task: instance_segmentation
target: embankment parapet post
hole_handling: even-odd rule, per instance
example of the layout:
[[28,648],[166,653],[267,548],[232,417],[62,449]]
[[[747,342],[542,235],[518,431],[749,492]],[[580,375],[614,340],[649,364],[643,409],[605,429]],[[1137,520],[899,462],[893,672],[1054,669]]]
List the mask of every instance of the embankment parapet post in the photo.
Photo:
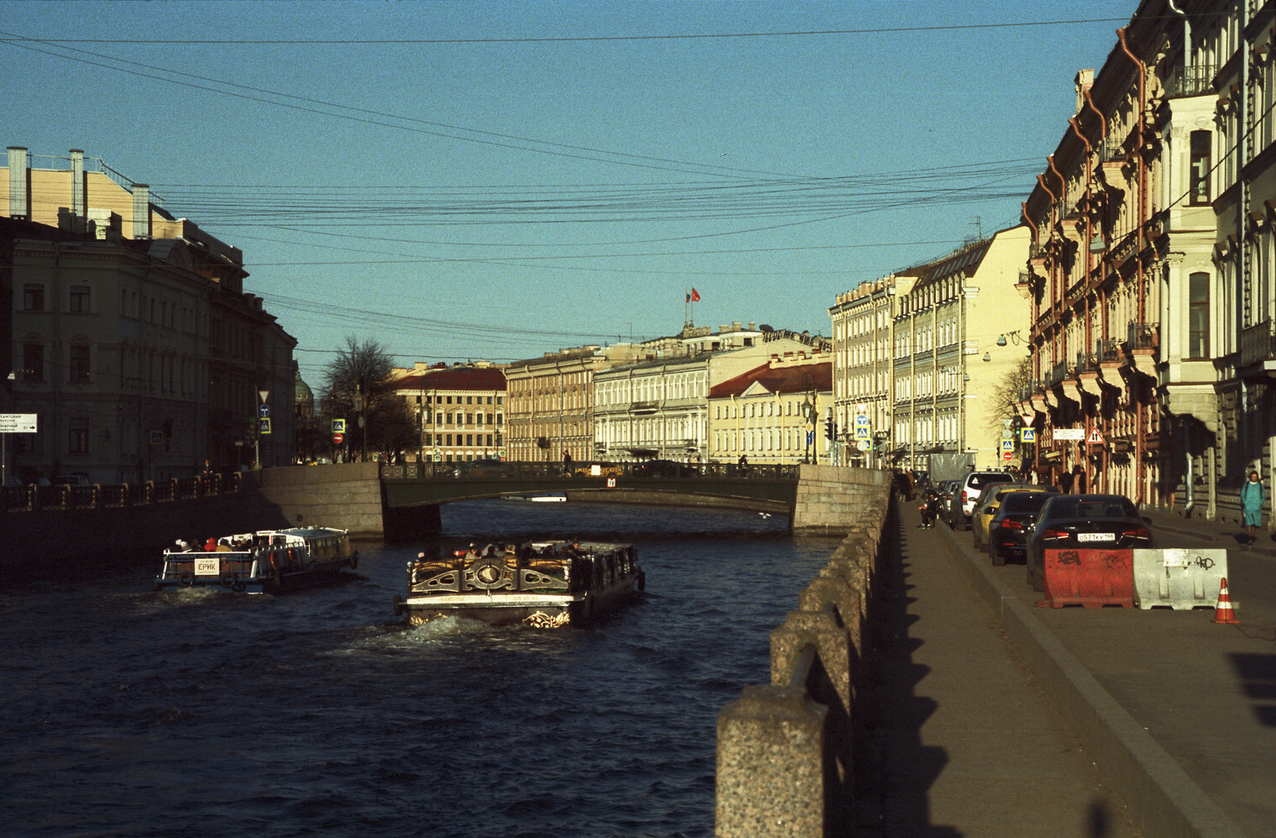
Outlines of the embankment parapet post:
[[[882,476],[851,483],[845,494],[856,498],[857,512],[838,511],[843,520],[835,526],[847,534],[819,575],[799,594],[799,606],[771,635],[771,686],[745,686],[740,698],[723,708],[718,725],[715,831],[716,836],[824,836],[849,832],[854,708],[863,668],[865,637],[878,573],[895,550],[888,538],[893,522],[892,487],[887,472]],[[809,474],[803,466],[803,482],[813,475],[812,486],[846,485],[845,474]],[[805,738],[818,726],[819,748]],[[865,470],[835,469],[839,473]],[[834,527],[831,519],[820,526]]]

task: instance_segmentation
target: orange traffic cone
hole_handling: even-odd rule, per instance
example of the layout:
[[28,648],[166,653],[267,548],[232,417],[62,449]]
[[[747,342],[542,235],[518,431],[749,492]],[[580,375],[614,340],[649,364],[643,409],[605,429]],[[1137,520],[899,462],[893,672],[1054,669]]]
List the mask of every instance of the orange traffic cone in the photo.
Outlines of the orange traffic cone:
[[1213,623],[1234,624],[1239,624],[1239,620],[1234,611],[1228,590],[1226,578],[1220,579],[1220,592],[1216,607],[1216,613]]

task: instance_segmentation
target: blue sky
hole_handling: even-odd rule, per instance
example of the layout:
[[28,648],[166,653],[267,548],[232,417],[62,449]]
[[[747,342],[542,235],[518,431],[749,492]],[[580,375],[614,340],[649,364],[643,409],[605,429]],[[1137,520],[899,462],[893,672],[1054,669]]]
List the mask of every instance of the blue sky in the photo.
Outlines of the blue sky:
[[1134,0],[1097,0],[1080,4],[914,0],[835,2],[345,2],[5,2],[0,20],[0,118],[4,144],[25,146],[38,157],[80,148],[161,196],[166,208],[244,250],[250,289],[297,339],[303,375],[313,386],[347,335],[380,340],[400,362],[522,359],[566,347],[673,334],[683,325],[687,289],[699,290],[693,321],[713,328],[736,320],[828,334],[828,308],[840,292],[1018,222],[1019,207],[1068,125],[1077,70],[1100,67],[1137,6]]

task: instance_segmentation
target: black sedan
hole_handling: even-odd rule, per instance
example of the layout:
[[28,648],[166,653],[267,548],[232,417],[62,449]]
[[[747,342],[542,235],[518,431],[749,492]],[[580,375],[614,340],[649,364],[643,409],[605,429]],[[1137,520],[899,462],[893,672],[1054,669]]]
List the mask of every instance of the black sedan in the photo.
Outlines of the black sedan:
[[1067,549],[1127,549],[1156,547],[1148,521],[1140,516],[1134,504],[1125,496],[1104,494],[1051,495],[1039,514],[1027,550],[1027,579],[1033,590],[1044,591],[1044,559],[1046,550]]
[[700,473],[695,467],[688,464],[664,459],[652,459],[641,462],[634,467],[632,472],[635,477],[685,477],[696,476]]
[[1003,566],[1008,558],[1023,559],[1026,554],[1028,538],[1040,510],[1054,494],[1040,491],[1027,491],[1007,493],[990,522],[987,549],[993,566]]

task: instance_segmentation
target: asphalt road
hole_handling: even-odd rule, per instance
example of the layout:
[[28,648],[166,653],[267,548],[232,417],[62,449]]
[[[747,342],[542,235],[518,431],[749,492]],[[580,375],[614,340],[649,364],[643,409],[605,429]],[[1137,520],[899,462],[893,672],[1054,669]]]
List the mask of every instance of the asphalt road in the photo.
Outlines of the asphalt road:
[[[1239,529],[1149,513],[1159,548],[1226,548],[1228,583],[1239,625],[1215,624],[1215,609],[1036,607],[1042,596],[1028,588],[1022,563],[993,568],[986,555],[974,551],[969,532],[939,531],[964,574],[1001,616],[1010,638],[1109,782],[1126,801],[1145,834],[1276,836],[1276,542],[1266,533],[1253,548],[1238,543]],[[1069,685],[1045,673],[1044,656],[1053,652],[1051,638],[1057,640]],[[1170,817],[1165,809],[1178,809],[1180,817]]]

